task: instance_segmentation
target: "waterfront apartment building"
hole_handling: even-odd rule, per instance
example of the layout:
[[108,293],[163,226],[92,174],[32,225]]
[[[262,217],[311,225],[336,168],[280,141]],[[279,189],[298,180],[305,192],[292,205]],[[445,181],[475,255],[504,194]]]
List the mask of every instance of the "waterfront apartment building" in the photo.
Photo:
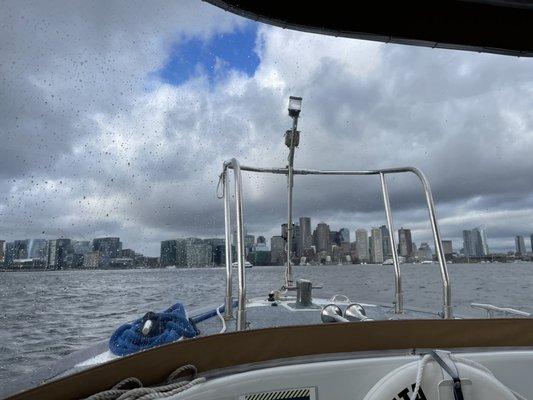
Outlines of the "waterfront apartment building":
[[365,229],[357,229],[356,232],[356,251],[359,262],[369,262],[369,251],[368,234]]
[[161,242],[160,253],[160,265],[163,267],[171,266],[175,266],[177,261],[177,240],[167,240]]
[[15,240],[14,243],[14,259],[28,259],[29,257],[28,250],[29,240],[25,239],[27,240]]
[[70,239],[57,239],[48,241],[48,257],[47,262],[48,268],[55,269],[63,269],[69,267],[71,264],[73,252],[72,251],[72,244]]
[[[217,238],[204,239],[194,238],[181,238],[162,241],[160,249],[160,265],[163,267],[169,266],[186,267],[201,267],[212,266],[216,263],[222,265],[225,261],[225,240]],[[232,250],[233,260],[237,258]]]
[[118,258],[121,256],[122,244],[118,237],[106,237],[102,238],[97,238],[93,239],[92,251],[99,251],[104,258]]
[[0,240],[0,265],[4,265],[5,257],[5,240]]
[[92,251],[92,245],[90,241],[82,240],[74,240],[73,242],[72,240],[72,245],[73,251],[75,254],[84,255],[89,252]]
[[4,264],[6,267],[10,267],[13,265],[14,257],[14,242],[7,242],[5,243],[4,252]]
[[213,261],[212,246],[208,244],[204,243],[188,243],[186,246],[186,265],[189,267],[205,267],[213,265]]
[[45,239],[28,239],[28,259],[37,259],[41,260],[46,261],[48,253],[48,241]]
[[99,251],[90,251],[86,253],[85,253],[83,257],[83,268],[90,269],[96,269],[100,267],[100,263],[101,255]]

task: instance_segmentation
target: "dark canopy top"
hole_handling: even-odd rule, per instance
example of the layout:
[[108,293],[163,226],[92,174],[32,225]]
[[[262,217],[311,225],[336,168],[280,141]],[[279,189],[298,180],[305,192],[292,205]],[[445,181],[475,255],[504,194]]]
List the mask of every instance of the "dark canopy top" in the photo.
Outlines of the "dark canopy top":
[[386,42],[504,54],[519,56],[533,56],[533,0],[403,0],[301,1],[263,0],[205,0],[210,3],[238,15],[281,27],[317,33]]

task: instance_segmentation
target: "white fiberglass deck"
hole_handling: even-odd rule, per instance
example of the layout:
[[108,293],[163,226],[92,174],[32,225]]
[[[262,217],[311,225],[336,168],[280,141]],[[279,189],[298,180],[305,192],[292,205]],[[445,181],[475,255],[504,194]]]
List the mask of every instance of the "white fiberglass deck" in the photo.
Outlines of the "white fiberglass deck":
[[[407,354],[391,356],[384,352],[372,355],[358,355],[339,360],[314,362],[310,359],[303,362],[277,366],[271,364],[263,369],[256,366],[248,366],[249,371],[219,371],[217,376],[208,377],[207,381],[171,398],[175,400],[213,400],[258,399],[263,397],[253,395],[309,388],[314,396],[300,398],[309,399],[343,400],[347,399],[362,400],[377,382],[390,372],[406,364],[420,361],[420,355]],[[465,358],[481,364],[492,372],[497,379],[507,387],[518,393],[527,399],[533,398],[533,387],[530,381],[533,374],[533,351],[506,351],[453,353],[460,358]],[[465,393],[475,391],[475,387],[465,388]],[[404,388],[400,386],[391,390],[399,392]],[[494,397],[490,397],[483,400],[501,400]],[[453,399],[450,391],[447,398]],[[474,395],[469,400],[479,399]],[[277,399],[282,397],[264,397]],[[396,398],[403,399],[402,395]]]

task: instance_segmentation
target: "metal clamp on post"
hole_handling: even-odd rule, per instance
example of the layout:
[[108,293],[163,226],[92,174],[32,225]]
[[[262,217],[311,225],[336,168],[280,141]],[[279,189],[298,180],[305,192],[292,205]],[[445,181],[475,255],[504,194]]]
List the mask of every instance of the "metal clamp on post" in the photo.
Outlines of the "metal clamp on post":
[[429,352],[431,356],[440,366],[451,378],[453,382],[452,390],[453,389],[454,400],[464,400],[462,389],[461,381],[459,375],[457,367],[454,362],[450,357],[450,353],[445,351],[437,350],[433,350]]

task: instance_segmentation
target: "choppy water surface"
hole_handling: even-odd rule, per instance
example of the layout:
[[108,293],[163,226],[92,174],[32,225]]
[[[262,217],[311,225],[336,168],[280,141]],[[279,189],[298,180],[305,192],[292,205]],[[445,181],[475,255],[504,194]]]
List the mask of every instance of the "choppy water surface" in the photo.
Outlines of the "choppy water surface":
[[[180,300],[191,308],[223,302],[225,271],[221,269],[208,269],[81,271],[25,272],[0,273],[0,386],[8,385],[11,380],[26,372],[46,366],[65,355],[108,337],[122,323],[133,319],[151,310],[160,310]],[[453,264],[449,266],[455,312],[465,315],[480,316],[479,312],[469,309],[469,302],[486,302],[533,311],[533,263],[510,264]],[[315,296],[328,297],[339,292],[359,301],[392,302],[394,283],[392,268],[372,265],[349,265],[343,266],[295,267],[295,277],[311,279],[313,283],[323,285],[324,289],[315,291]],[[406,307],[410,305],[441,310],[442,290],[438,265],[404,265],[402,268]],[[271,289],[280,287],[283,275],[283,267],[255,267],[246,270],[248,296],[266,296]]]

